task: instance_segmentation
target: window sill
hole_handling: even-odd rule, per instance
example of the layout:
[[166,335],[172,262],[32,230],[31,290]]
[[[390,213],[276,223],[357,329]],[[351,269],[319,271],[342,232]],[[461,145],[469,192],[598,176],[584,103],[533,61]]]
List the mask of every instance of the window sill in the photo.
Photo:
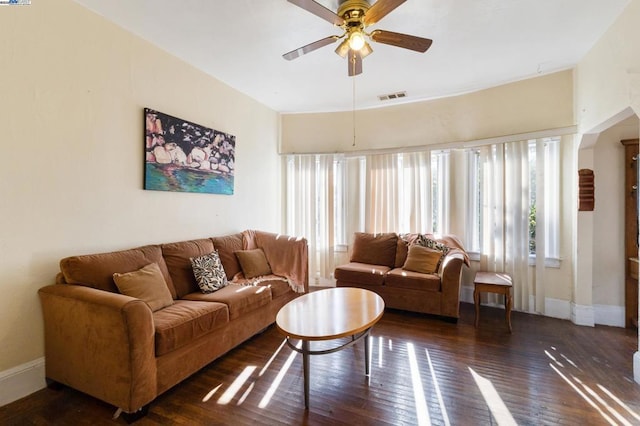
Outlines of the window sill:
[[[545,258],[545,267],[550,268],[561,268],[561,258]],[[480,262],[480,252],[468,252],[471,261],[475,261]],[[535,266],[536,262],[536,259],[534,255],[530,255],[528,262],[529,266]]]

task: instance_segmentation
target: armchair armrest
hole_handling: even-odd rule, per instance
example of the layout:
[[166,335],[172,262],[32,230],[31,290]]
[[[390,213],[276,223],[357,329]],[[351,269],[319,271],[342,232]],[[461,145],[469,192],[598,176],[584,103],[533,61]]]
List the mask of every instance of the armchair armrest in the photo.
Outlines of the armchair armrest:
[[38,293],[42,304],[45,333],[45,368],[47,378],[62,383],[107,402],[129,413],[134,412],[154,399],[157,393],[157,386],[153,319],[151,310],[143,301],[131,297],[79,285],[55,284],[41,288]]
[[459,308],[461,281],[462,266],[464,263],[464,256],[458,253],[454,253],[446,256],[443,262],[441,276],[442,296],[441,315],[455,318],[459,318]]

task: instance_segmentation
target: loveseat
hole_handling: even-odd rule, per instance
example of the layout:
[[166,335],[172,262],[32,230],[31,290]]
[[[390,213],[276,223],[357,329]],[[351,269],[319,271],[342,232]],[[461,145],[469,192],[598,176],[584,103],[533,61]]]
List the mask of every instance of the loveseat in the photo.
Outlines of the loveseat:
[[[159,395],[273,323],[279,309],[299,294],[308,290],[308,256],[306,240],[257,231],[246,231],[230,235],[140,247],[116,252],[75,256],[62,259],[56,283],[39,289],[45,328],[45,370],[48,383],[67,385],[115,406],[119,412],[140,414]],[[209,286],[219,280],[218,290]]]
[[384,233],[377,234],[365,233],[355,233],[350,255],[350,263],[335,268],[334,276],[338,287],[358,287],[368,289],[377,293],[383,298],[386,307],[390,308],[438,315],[456,321],[459,317],[459,305],[462,267],[469,264],[469,258],[458,238],[452,234],[437,238],[433,235]]

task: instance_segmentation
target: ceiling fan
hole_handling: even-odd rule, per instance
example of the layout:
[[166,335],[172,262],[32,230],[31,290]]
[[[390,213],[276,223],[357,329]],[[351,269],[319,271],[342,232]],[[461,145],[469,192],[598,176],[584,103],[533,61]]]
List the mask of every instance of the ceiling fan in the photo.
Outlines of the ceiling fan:
[[372,5],[366,0],[343,0],[336,13],[313,0],[287,0],[291,3],[341,28],[344,32],[339,36],[335,35],[324,38],[284,54],[283,57],[289,61],[342,39],[344,39],[334,51],[343,58],[348,57],[348,76],[354,76],[362,73],[362,59],[367,56],[373,51],[366,38],[377,42],[424,53],[431,45],[432,40],[411,35],[376,29],[370,33],[366,32],[366,28],[376,23],[407,0],[378,0]]

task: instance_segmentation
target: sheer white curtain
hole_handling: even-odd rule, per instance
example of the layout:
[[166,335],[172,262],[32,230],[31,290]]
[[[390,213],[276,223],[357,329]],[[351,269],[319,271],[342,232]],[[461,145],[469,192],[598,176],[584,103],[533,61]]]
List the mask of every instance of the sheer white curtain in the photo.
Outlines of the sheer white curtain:
[[399,206],[400,202],[398,195],[401,188],[399,187],[398,154],[381,154],[379,155],[371,155],[366,157],[366,177],[367,175],[365,195],[366,196],[365,231],[372,232],[395,232],[400,218]]
[[285,158],[286,211],[285,226],[287,234],[305,236],[309,244],[310,278],[330,278],[335,266],[337,256],[344,261],[346,245],[356,231],[377,232],[411,232],[430,233],[434,231],[433,204],[432,200],[436,199],[440,219],[436,220],[439,232],[448,232],[449,182],[449,155],[437,156],[437,173],[431,174],[431,154],[427,151],[409,153],[378,154],[346,158],[342,155],[290,155]]
[[431,197],[430,157],[428,152],[407,153],[379,154],[366,156],[365,174],[366,178],[365,203],[365,232],[432,232]]
[[480,262],[482,270],[506,272],[510,274],[513,280],[514,310],[530,311],[530,300],[536,291],[529,278],[529,217],[530,203],[529,148],[527,140],[496,145],[487,146],[480,148],[480,157],[482,173],[482,192],[483,196],[482,215],[482,222],[483,237]]
[[404,176],[403,189],[404,207],[403,214],[404,219],[395,232],[403,233],[407,232],[432,233],[432,188],[430,176],[430,155],[427,151],[403,154],[403,172]]
[[340,172],[344,160],[341,155],[291,155],[286,157],[286,219],[286,233],[290,235],[303,236],[308,239],[309,259],[309,270],[311,280],[330,277],[335,267],[334,262],[334,254],[336,243],[336,227],[344,224],[343,214],[345,209],[337,204],[342,202],[339,196],[343,194],[342,190],[344,183]]

